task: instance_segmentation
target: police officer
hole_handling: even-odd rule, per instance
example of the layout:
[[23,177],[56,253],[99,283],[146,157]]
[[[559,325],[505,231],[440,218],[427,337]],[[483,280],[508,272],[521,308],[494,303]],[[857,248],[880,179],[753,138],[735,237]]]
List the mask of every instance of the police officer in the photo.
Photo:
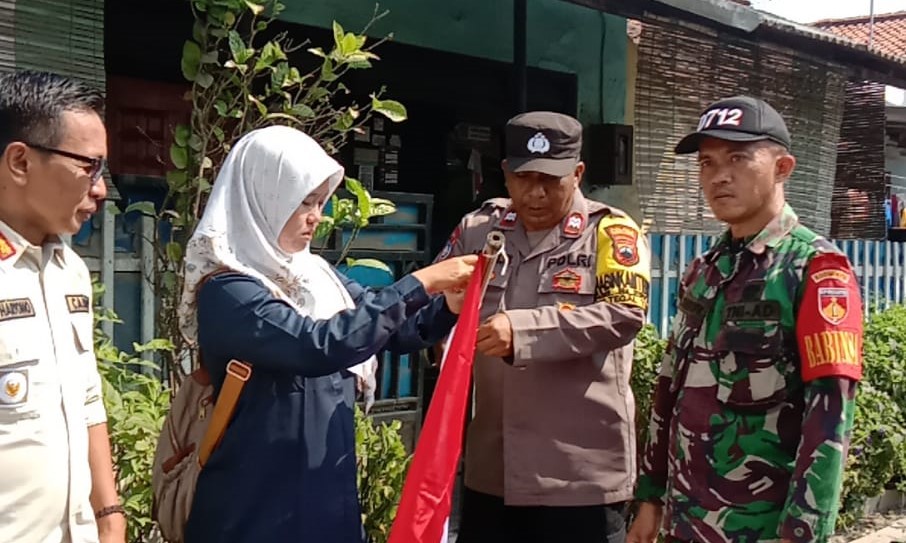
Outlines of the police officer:
[[74,233],[97,211],[107,192],[102,175],[107,153],[102,94],[76,81],[49,73],[23,72],[0,75],[0,290],[0,465],[4,466],[0,487],[0,542],[51,543],[124,542],[126,521],[117,497],[100,382],[93,350],[92,290],[89,273],[83,261],[59,237]]
[[478,332],[475,366],[475,409],[466,438],[465,483],[459,543],[623,541],[626,503],[632,496],[636,470],[633,396],[629,385],[634,339],[645,320],[648,300],[650,255],[646,240],[636,223],[622,211],[585,198],[579,188],[585,166],[580,160],[582,125],[572,117],[549,112],[530,112],[511,119],[506,126],[505,182],[510,198],[493,199],[463,218],[438,258],[481,251],[489,231],[505,234],[507,259],[495,268],[482,304],[483,323]]
[[857,280],[846,257],[826,240],[802,225],[784,198],[784,187],[795,167],[789,131],[779,113],[762,100],[740,95],[714,103],[702,115],[698,128],[675,147],[678,154],[698,153],[701,189],[715,216],[730,227],[717,243],[689,266],[681,283],[678,308],[657,384],[637,495],[642,503],[627,540],[633,543],[653,543],[663,522],[669,540],[700,543],[825,542],[833,532],[851,427],[857,382],[861,377],[862,308]]

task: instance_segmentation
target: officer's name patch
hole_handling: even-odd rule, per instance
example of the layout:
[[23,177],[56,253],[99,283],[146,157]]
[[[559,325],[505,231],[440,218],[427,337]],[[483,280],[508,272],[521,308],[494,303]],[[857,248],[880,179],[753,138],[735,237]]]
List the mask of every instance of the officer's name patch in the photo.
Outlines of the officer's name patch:
[[0,321],[4,321],[22,318],[35,317],[35,309],[30,299],[24,298],[19,299],[14,299],[0,300]]
[[779,302],[772,300],[763,300],[765,301],[733,303],[727,305],[724,311],[724,321],[746,322],[769,321],[780,321],[781,309]]
[[69,312],[72,313],[88,313],[90,306],[88,297],[84,295],[67,295],[66,300]]
[[584,268],[591,268],[593,264],[592,254],[566,254],[558,257],[549,258],[546,263],[545,269],[549,269],[553,267],[560,267],[564,266]]

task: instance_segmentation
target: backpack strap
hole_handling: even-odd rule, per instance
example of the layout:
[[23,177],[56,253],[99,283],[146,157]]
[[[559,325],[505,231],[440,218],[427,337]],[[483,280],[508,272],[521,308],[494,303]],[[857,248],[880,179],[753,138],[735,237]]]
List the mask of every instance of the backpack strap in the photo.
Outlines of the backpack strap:
[[198,457],[199,465],[203,468],[214,450],[218,446],[233,415],[241,392],[245,384],[252,375],[252,366],[234,359],[229,362],[226,368],[226,377],[214,407],[210,421],[200,445]]
[[[227,365],[225,378],[212,412],[211,419],[199,446],[198,457],[199,466],[203,468],[213,452],[219,444],[234,413],[242,390],[252,374],[252,369],[249,364],[233,359]],[[201,285],[214,276],[233,271],[227,268],[220,268],[201,279],[197,292],[201,290]],[[199,368],[203,371],[203,365]]]

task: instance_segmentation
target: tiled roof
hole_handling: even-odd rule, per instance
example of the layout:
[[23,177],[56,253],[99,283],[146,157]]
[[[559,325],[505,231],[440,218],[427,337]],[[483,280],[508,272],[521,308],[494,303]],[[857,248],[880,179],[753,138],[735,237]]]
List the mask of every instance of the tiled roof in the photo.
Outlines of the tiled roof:
[[[875,15],[871,49],[885,55],[897,58],[906,59],[906,10],[897,12]],[[854,17],[854,18],[823,20],[811,24],[820,28],[859,43],[867,45],[869,41],[870,29],[870,16]]]

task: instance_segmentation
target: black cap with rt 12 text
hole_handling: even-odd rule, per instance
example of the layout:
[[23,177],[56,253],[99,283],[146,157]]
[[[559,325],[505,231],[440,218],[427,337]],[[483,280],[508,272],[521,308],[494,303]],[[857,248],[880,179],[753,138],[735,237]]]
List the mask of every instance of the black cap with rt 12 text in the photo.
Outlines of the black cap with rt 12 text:
[[719,101],[709,106],[701,116],[697,130],[683,138],[674,149],[677,154],[687,154],[697,152],[701,141],[707,137],[736,142],[772,141],[781,145],[788,149],[791,147],[791,137],[785,122],[778,112],[765,101],[747,96],[737,96]]

